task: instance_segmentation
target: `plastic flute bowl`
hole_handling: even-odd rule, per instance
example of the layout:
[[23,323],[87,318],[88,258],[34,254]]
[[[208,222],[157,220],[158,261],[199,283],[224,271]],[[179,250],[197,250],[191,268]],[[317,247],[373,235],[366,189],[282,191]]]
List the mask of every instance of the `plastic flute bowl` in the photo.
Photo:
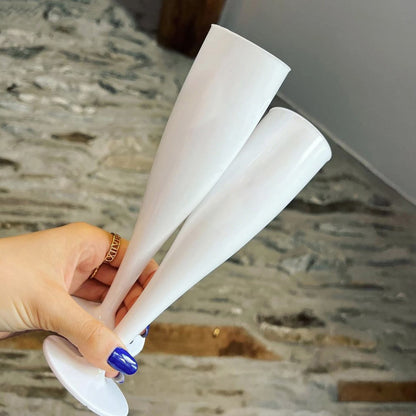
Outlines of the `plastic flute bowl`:
[[[114,281],[105,299],[101,305],[79,300],[80,305],[113,329],[116,310],[148,262],[177,227],[201,201],[218,180],[238,153],[252,132],[291,68],[259,47],[226,29],[213,25],[190,71],[178,97],[164,132],[152,169],[140,213],[128,249]],[[113,381],[105,379],[103,371],[89,366],[65,339],[53,337],[46,340],[44,346],[45,356],[58,379],[78,400],[100,415],[126,415],[128,407],[123,395]],[[144,344],[139,334],[144,328],[138,323],[135,327],[136,337],[125,344],[133,355],[138,353]]]

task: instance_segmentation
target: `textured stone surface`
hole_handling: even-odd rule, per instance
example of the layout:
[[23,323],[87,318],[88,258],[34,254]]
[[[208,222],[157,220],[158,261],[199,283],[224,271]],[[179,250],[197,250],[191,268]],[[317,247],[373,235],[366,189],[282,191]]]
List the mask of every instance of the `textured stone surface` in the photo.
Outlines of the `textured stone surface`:
[[[124,386],[131,408],[131,415],[294,415],[298,416],[357,415],[414,415],[414,405],[383,405],[336,403],[337,380],[408,380],[416,375],[416,307],[412,296],[415,290],[416,210],[334,144],[334,158],[277,219],[237,254],[160,316],[159,321],[213,326],[240,325],[283,359],[280,363],[238,358],[141,355],[141,374],[129,379]],[[104,0],[1,0],[0,9],[0,236],[10,236],[76,221],[86,221],[129,237],[140,207],[151,163],[177,94],[192,61],[158,47],[153,39],[138,31],[122,10]],[[1,350],[0,361],[0,415],[67,415],[88,413],[59,385],[48,369],[40,351]],[[266,337],[257,316],[295,316],[308,308],[324,326],[288,328],[309,335],[318,333],[368,342],[373,346],[367,353],[347,344],[302,343]],[[168,248],[168,242],[158,255],[159,261]]]

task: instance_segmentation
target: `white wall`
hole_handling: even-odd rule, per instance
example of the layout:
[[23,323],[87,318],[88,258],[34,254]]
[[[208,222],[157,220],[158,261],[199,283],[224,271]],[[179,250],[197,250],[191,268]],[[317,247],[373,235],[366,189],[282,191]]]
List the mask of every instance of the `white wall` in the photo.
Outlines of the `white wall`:
[[268,50],[286,62],[292,69],[279,94],[296,108],[324,127],[337,139],[354,152],[388,182],[416,202],[416,0],[227,0],[220,24],[244,36]]

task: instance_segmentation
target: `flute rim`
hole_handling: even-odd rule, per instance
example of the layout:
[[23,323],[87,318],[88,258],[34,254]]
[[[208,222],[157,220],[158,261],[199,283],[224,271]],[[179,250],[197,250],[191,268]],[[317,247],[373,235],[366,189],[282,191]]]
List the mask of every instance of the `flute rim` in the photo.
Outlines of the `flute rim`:
[[306,125],[320,137],[322,142],[326,145],[329,151],[329,160],[332,156],[332,151],[327,139],[326,138],[322,132],[311,122],[303,116],[296,112],[290,109],[283,107],[273,107],[267,112],[269,113],[276,112],[287,113],[293,115],[296,119],[300,120]]
[[279,63],[283,68],[287,70],[287,74],[291,71],[291,67],[282,60],[265,49],[251,41],[236,33],[229,29],[217,24],[211,24],[211,28],[215,28],[228,33],[229,34],[237,38],[254,47],[263,53]]

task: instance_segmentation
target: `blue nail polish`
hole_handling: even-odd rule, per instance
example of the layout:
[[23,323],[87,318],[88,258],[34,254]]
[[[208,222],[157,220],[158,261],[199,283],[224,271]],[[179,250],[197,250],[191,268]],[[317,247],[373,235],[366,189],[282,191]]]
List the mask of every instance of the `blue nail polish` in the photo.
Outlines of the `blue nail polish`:
[[145,330],[141,335],[144,339],[145,338],[148,336],[150,328],[150,325],[148,325]]
[[119,372],[117,376],[113,378],[114,381],[119,384],[123,384],[125,380],[125,377],[123,373],[121,372]]
[[138,370],[138,365],[134,358],[130,355],[127,351],[120,347],[116,347],[108,358],[107,363],[113,368],[125,374],[130,375],[134,374]]

